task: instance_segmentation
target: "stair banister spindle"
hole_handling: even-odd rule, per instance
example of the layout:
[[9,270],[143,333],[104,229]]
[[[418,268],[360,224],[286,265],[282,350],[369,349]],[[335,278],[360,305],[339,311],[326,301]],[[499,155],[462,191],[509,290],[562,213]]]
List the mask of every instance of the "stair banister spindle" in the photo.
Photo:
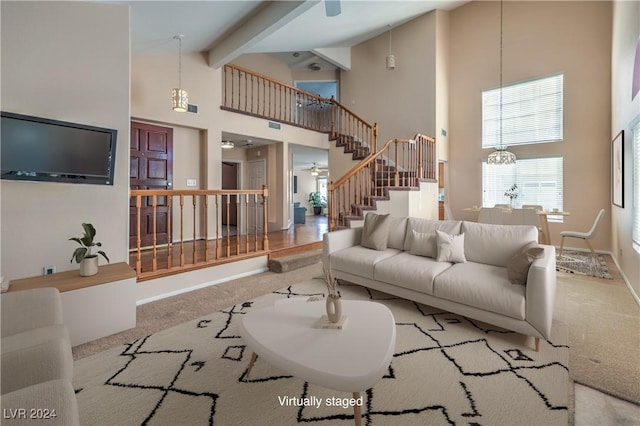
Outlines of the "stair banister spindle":
[[172,227],[172,195],[169,195],[166,197],[167,201],[167,206],[168,210],[167,215],[167,263],[169,269],[172,265],[172,249],[173,247],[171,225]]
[[184,257],[184,194],[180,194],[180,267],[184,267],[185,262]]
[[193,233],[192,239],[193,243],[192,246],[193,250],[192,257],[192,263],[195,264],[197,260],[196,250],[197,236],[196,232],[197,214],[197,195],[193,194],[192,197],[192,212],[193,228],[192,235]]

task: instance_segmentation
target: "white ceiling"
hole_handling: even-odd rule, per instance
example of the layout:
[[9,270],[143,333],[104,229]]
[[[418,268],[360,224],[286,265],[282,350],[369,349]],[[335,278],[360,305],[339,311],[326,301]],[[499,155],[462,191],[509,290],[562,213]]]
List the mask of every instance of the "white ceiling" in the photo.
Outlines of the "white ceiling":
[[[248,0],[170,1],[112,1],[130,6],[131,18],[131,45],[133,55],[150,54],[177,54],[178,43],[173,36],[182,35],[182,52],[209,52],[209,65],[227,62],[244,53],[264,53],[271,54],[288,63],[293,70],[307,67],[310,62],[318,62],[325,70],[335,66],[312,53],[315,49],[330,48],[349,48],[436,8],[451,10],[468,1],[454,0],[341,0],[341,13],[334,17],[326,17],[324,0],[252,1]],[[323,167],[327,166],[327,151],[297,146],[292,148],[296,168],[310,168],[314,162]],[[243,135],[225,134],[222,138],[236,141],[236,147],[245,147],[247,139],[252,139],[253,147],[274,142]],[[296,59],[292,52],[301,52]]]
[[[257,34],[243,53],[263,53],[309,51],[317,48],[336,47],[351,47],[386,31],[407,21],[437,8],[453,9],[467,2],[456,0],[341,0],[341,15],[333,17],[326,17],[324,3],[320,0],[298,1],[306,4],[295,18],[279,20],[268,33]],[[178,43],[173,39],[173,35],[183,35],[183,52],[203,52],[215,47],[231,35],[247,29],[241,24],[265,8],[271,2],[242,0],[175,1],[115,1],[131,6],[132,50],[134,54],[176,53]],[[286,3],[297,3],[291,0]]]

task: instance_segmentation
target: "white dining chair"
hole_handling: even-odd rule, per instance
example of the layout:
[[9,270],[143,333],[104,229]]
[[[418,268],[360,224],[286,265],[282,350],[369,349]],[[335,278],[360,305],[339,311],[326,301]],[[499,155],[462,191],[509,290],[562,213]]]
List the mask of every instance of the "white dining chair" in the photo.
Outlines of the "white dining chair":
[[495,204],[494,207],[497,208],[507,209],[511,207],[510,206],[509,204]]
[[563,250],[564,241],[566,237],[582,239],[584,240],[591,252],[594,259],[597,261],[597,257],[595,252],[589,240],[595,237],[599,228],[600,224],[605,213],[605,209],[601,209],[596,218],[591,228],[588,232],[568,231],[563,231],[559,234],[562,236],[560,249],[559,254],[559,258],[561,258]]
[[526,204],[521,207],[524,209],[532,209],[536,211],[542,211],[544,210],[542,206],[543,205],[536,205]]
[[538,239],[540,242],[540,234],[542,229],[541,227],[540,218],[536,210],[531,208],[524,208],[520,209],[512,209],[510,215],[507,215],[507,224],[514,225],[531,225],[535,226],[538,231],[539,236]]
[[494,207],[492,208],[486,208],[484,207],[480,209],[478,217],[478,223],[497,224],[505,224],[505,218],[506,214],[511,214],[509,213],[505,213],[503,209]]

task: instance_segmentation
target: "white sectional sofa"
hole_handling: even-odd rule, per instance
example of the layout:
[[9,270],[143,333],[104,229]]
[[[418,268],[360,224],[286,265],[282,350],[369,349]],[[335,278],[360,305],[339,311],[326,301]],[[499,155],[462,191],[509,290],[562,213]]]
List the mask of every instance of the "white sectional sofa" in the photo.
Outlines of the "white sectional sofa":
[[[329,262],[334,277],[501,327],[534,337],[537,351],[540,337],[547,339],[550,335],[556,288],[555,250],[553,246],[537,246],[538,232],[535,226],[493,225],[462,221],[437,221],[414,218],[387,217],[386,225],[372,231],[367,222],[373,223],[382,216],[368,214],[363,227],[340,230],[324,234],[324,262]],[[375,249],[361,245],[373,235],[380,242],[386,234],[386,241]],[[455,240],[456,250],[465,252],[463,258],[450,257],[450,240]],[[438,261],[438,255],[442,258],[455,261]]]

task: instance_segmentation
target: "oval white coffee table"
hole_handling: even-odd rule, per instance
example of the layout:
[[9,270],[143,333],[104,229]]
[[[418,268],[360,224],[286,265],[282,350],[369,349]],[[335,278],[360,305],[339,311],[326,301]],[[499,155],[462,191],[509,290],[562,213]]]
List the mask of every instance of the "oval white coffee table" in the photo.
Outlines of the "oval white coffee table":
[[[321,315],[325,314],[325,300],[307,302],[301,298],[277,303],[273,306],[257,310],[242,316],[240,323],[240,332],[254,353],[249,366],[248,375],[257,355],[272,365],[294,376],[314,384],[338,391],[352,392],[355,399],[359,398],[359,393],[372,387],[386,373],[395,349],[396,331],[393,315],[387,307],[379,303],[366,301],[342,300],[342,312],[348,319],[344,329],[319,329],[313,327]],[[354,405],[354,417],[356,425],[362,424],[360,406]]]

